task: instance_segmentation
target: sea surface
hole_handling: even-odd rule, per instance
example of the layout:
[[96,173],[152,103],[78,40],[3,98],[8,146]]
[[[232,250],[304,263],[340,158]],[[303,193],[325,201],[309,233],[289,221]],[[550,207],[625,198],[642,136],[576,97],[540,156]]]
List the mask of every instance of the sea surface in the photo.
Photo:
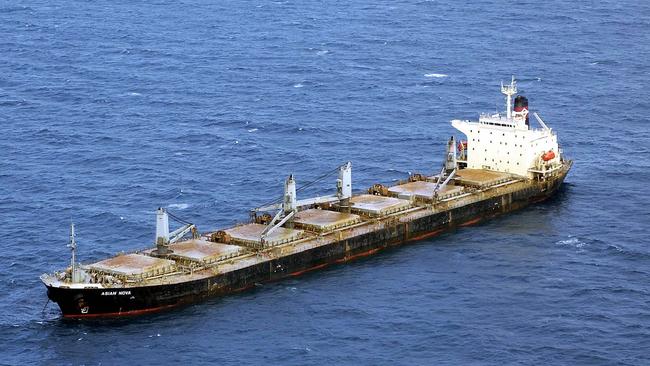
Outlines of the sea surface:
[[[646,1],[357,1],[27,1],[0,1],[0,364],[87,365],[203,364],[210,365],[650,365],[650,97],[650,3]],[[68,231],[71,222],[76,223],[79,259],[86,263],[153,244],[155,207],[163,206],[205,231],[247,221],[249,209],[281,195],[283,179],[293,172],[299,186],[349,160],[353,162],[353,188],[357,193],[378,182],[388,184],[416,172],[431,173],[440,170],[446,140],[455,133],[448,120],[477,118],[479,113],[504,109],[498,83],[515,75],[531,106],[557,132],[564,152],[576,162],[560,192],[553,200],[498,218],[347,264],[256,287],[250,291],[154,315],[113,321],[65,321],[55,304],[49,303],[38,275],[69,265]],[[332,192],[333,178],[313,187],[305,196]]]

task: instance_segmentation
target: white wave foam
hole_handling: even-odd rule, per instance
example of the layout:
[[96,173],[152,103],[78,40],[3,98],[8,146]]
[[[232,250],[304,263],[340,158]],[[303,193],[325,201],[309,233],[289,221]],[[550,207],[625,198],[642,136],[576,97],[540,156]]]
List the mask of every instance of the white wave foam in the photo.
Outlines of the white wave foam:
[[169,203],[168,208],[173,209],[183,210],[188,208],[189,206],[189,204],[185,203],[173,203],[175,204],[170,204]]
[[246,130],[251,133],[254,132],[258,131],[258,128],[254,128]]
[[329,53],[329,51],[327,50],[319,50],[321,51],[317,51],[316,54],[319,55],[325,55]]
[[583,248],[586,244],[587,243],[581,241],[577,238],[573,237],[569,237],[568,239],[557,241],[556,244],[561,245],[574,246],[572,247],[579,248]]
[[302,83],[298,83],[292,86],[295,88],[302,88],[304,85]]
[[130,92],[129,95],[132,96],[140,96],[143,94],[135,92]]
[[428,74],[424,74],[425,77],[430,78],[444,78],[449,76],[447,74],[437,73],[430,73]]

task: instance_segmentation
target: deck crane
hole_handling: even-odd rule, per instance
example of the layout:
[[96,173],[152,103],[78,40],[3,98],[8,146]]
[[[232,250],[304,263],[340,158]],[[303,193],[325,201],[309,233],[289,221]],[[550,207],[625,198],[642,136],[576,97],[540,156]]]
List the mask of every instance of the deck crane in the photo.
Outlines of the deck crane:
[[[161,207],[156,210],[156,249],[153,253],[160,255],[170,254],[172,252],[169,248],[169,244],[172,244],[183,238],[187,233],[192,232],[192,237],[197,238],[197,230],[195,225],[179,218],[170,213],[164,208]],[[171,232],[169,228],[169,217],[183,224],[181,227]]]
[[438,176],[438,179],[434,188],[434,198],[437,198],[438,192],[442,190],[456,174],[458,167],[456,146],[455,142],[455,138],[452,136],[448,142],[447,147],[445,164],[444,164],[440,173]]
[[[348,212],[350,209],[350,203],[349,201],[352,196],[352,187],[351,176],[352,166],[350,161],[338,167],[338,178],[336,184],[336,194],[305,199],[298,200],[296,194],[296,182],[292,174],[285,180],[283,198],[280,202],[263,206],[256,208],[251,211],[251,216],[255,217],[258,212],[272,211],[277,210],[277,213],[273,217],[261,234],[262,243],[274,230],[287,223],[290,228],[292,219],[299,210],[304,207],[327,203],[339,202],[341,208]],[[311,182],[305,186],[315,183]]]

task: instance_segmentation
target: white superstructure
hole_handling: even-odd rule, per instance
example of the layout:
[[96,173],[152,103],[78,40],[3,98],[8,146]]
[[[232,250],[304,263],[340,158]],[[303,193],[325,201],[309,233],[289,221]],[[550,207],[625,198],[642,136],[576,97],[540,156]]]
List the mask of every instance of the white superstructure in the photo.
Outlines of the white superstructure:
[[467,136],[466,145],[463,141],[459,144],[460,152],[459,164],[465,163],[467,168],[474,169],[484,169],[509,173],[529,178],[558,169],[561,165],[561,152],[559,148],[555,132],[548,128],[537,114],[533,114],[539,123],[541,128],[532,128],[528,122],[528,107],[526,97],[518,97],[515,101],[514,111],[512,105],[512,96],[517,93],[516,83],[513,77],[510,85],[501,86],[502,93],[506,95],[506,116],[499,113],[493,114],[482,114],[477,122],[466,120],[451,120],[452,126]]

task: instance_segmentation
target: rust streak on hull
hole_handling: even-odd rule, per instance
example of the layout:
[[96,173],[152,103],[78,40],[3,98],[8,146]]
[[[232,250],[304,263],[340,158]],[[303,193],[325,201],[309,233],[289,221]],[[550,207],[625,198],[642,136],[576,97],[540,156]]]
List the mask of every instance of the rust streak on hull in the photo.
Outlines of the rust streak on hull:
[[409,242],[413,241],[417,241],[436,236],[445,231],[445,229],[440,229],[432,232],[413,237],[408,239]]
[[478,218],[473,219],[465,222],[459,225],[459,226],[464,227],[473,225],[481,221],[482,218],[478,217]]
[[325,267],[329,265],[331,262],[329,263],[324,263],[307,269],[294,272],[290,273],[290,276],[299,276],[305,273],[317,270]]
[[376,248],[360,253],[350,256],[345,257],[336,261],[336,262],[341,263],[347,262],[350,261],[371,255],[379,251],[384,248],[378,247],[380,248]]

